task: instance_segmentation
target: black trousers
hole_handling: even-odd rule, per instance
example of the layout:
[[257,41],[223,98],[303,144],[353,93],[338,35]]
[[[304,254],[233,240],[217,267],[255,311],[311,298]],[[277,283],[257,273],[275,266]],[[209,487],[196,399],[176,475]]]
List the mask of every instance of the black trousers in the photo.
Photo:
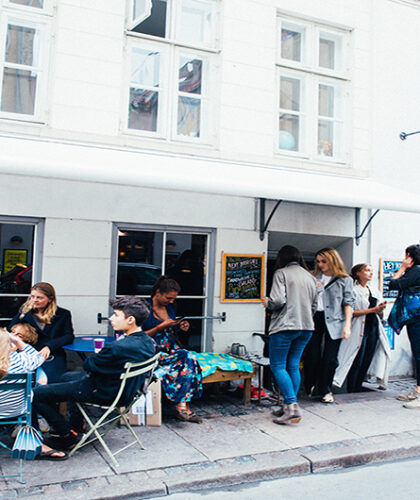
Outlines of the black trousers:
[[314,317],[315,325],[315,329],[313,334],[305,349],[304,356],[304,385],[306,393],[309,394],[314,386],[312,394],[323,396],[330,392],[335,371],[338,365],[337,357],[341,339],[333,340],[330,336],[325,321],[325,317],[323,312],[317,312]]
[[362,392],[362,384],[365,378],[370,365],[374,356],[379,336],[377,323],[376,321],[372,323],[371,328],[367,331],[365,329],[360,348],[356,357],[354,360],[347,377],[347,391],[352,393],[354,392]]
[[[78,426],[81,427],[83,422],[82,417],[76,406],[72,405],[69,409],[71,423],[65,420],[65,418],[60,414],[57,403],[64,402],[96,402],[100,403],[95,396],[96,390],[93,385],[90,378],[85,373],[75,372],[70,372],[63,376],[64,382],[39,386],[34,389],[33,406],[33,414],[38,414],[45,418],[48,423],[59,435],[63,436],[69,433],[71,429]],[[37,422],[33,421],[33,426],[38,427]]]

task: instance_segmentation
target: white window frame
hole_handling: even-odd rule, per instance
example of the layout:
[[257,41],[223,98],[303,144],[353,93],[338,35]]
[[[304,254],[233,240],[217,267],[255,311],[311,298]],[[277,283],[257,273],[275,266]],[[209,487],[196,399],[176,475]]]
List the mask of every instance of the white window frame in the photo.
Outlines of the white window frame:
[[[215,143],[214,130],[214,106],[210,106],[210,102],[215,99],[214,90],[214,80],[217,69],[215,60],[215,56],[219,53],[218,46],[217,20],[219,0],[199,0],[199,2],[210,5],[212,10],[212,40],[210,44],[193,44],[176,38],[182,5],[182,1],[174,0],[168,0],[166,34],[165,38],[130,31],[138,24],[132,20],[133,4],[134,0],[127,0],[127,21],[126,40],[128,84],[124,93],[124,110],[120,129],[125,134],[158,139],[170,143],[184,143],[210,146]],[[162,97],[158,111],[158,123],[156,132],[129,128],[128,123],[130,92],[131,58],[132,50],[136,47],[153,46],[157,50],[166,52],[166,66],[161,68],[162,75],[165,79],[161,93]],[[195,137],[178,134],[178,125],[179,67],[179,58],[180,54],[196,55],[203,60],[203,65],[201,94],[182,95],[201,101],[200,112],[200,137]]]
[[[0,102],[2,94],[4,68],[18,69],[26,71],[31,71],[36,73],[37,77],[34,110],[33,114],[18,113],[1,111],[1,103],[0,106],[0,119],[4,119],[40,123],[45,123],[47,114],[48,71],[49,63],[51,35],[51,15],[44,15],[44,9],[32,8],[28,8],[16,4],[19,9],[11,9],[5,8],[0,11]],[[38,42],[38,66],[30,66],[14,63],[6,62],[5,57],[5,52],[8,29],[8,25],[15,25],[30,28],[38,29],[40,34]],[[6,5],[11,5],[9,1]]]
[[[278,19],[277,84],[277,106],[278,112],[276,116],[275,153],[313,161],[341,164],[349,164],[349,145],[347,140],[350,115],[347,108],[350,97],[350,70],[349,66],[350,42],[350,29],[328,26],[318,22],[305,19],[297,19],[279,14]],[[305,117],[305,133],[300,132],[299,143],[300,147],[299,151],[283,149],[279,148],[279,124],[280,112],[288,113],[280,108],[280,80],[282,76],[288,76],[305,79],[305,91],[301,97],[304,101],[304,108],[300,111]],[[325,156],[318,152],[318,133],[319,105],[318,96],[319,86],[322,82],[339,87],[341,92],[341,114],[332,118],[325,118],[334,122],[334,131],[338,126],[340,130],[340,143],[336,145],[334,140],[334,149],[338,152],[332,156]],[[282,26],[305,30],[306,43],[301,47],[301,62],[282,57]],[[341,41],[339,51],[341,60],[336,70],[319,66],[319,42],[323,35],[336,41]]]
[[[54,0],[44,0],[44,4],[43,8],[28,6],[16,3],[11,0],[2,0],[3,5],[11,9],[16,9],[20,11],[34,13],[48,14],[52,14],[54,4]],[[1,0],[0,3],[1,6]]]

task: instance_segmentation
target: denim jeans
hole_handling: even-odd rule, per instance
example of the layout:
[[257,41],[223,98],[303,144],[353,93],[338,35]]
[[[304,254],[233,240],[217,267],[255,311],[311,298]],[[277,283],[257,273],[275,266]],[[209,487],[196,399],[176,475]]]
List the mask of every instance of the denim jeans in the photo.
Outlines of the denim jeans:
[[[69,433],[74,423],[67,422],[64,417],[60,414],[57,403],[64,402],[100,402],[95,399],[95,390],[90,378],[85,373],[75,372],[70,372],[64,376],[67,381],[59,383],[49,384],[34,388],[33,405],[33,414],[38,414],[45,418],[48,423],[58,434],[63,436]],[[70,413],[75,417],[74,409],[70,409]],[[37,422],[33,422],[33,426],[37,427]]]
[[305,347],[312,335],[312,331],[304,330],[283,331],[270,335],[269,351],[270,363],[270,367],[279,388],[282,394],[285,404],[289,404],[297,402],[297,396],[300,385],[301,379],[299,368],[299,363]]
[[417,385],[420,386],[420,318],[415,318],[417,319],[411,321],[407,326],[407,331],[412,351],[413,356],[415,359],[416,373],[417,381]]

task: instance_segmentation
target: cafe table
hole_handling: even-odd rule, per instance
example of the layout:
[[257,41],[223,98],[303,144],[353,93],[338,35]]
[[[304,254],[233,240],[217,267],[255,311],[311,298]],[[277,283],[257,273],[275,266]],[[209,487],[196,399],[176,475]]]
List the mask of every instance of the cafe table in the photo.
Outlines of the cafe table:
[[87,354],[95,353],[94,342],[95,339],[104,339],[104,346],[116,340],[114,336],[87,336],[85,337],[76,337],[72,344],[66,345],[62,347],[67,351],[71,351],[75,352],[79,355],[82,360],[86,360]]

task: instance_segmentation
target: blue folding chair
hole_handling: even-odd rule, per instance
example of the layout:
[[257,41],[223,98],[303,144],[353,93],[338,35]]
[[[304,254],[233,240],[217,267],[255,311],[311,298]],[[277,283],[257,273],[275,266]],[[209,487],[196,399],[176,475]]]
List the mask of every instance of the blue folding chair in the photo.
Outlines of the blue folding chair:
[[[10,426],[16,425],[23,426],[31,426],[31,415],[32,407],[31,396],[33,381],[33,372],[7,375],[0,381],[0,392],[7,391],[21,391],[24,399],[25,409],[23,413],[19,415],[3,419],[0,419],[0,427],[6,427],[10,429]],[[20,483],[24,484],[23,475],[23,458],[19,457],[19,474],[5,475],[1,475],[0,477],[5,478],[18,477]],[[12,448],[0,440],[0,453],[12,455]]]

